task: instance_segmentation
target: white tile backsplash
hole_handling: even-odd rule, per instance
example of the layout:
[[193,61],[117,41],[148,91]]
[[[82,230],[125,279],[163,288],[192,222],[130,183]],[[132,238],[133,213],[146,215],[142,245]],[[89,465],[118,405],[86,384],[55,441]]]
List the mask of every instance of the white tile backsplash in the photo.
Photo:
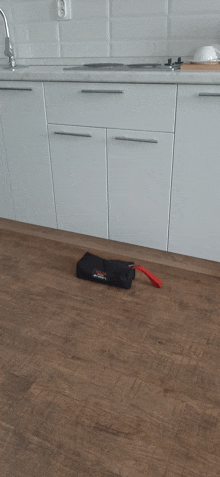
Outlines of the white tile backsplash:
[[[102,58],[135,57],[152,58],[161,57],[165,58],[181,56],[185,58],[192,58],[198,46],[220,43],[220,0],[165,0],[72,0],[72,19],[65,21],[58,19],[56,10],[57,0],[2,0],[0,6],[6,14],[15,51],[17,58],[89,58]],[[0,52],[0,58],[7,60],[4,54],[4,28],[3,19],[0,15],[0,41],[2,45]]]
[[58,58],[61,56],[60,53],[60,45],[57,43],[52,44],[52,43],[45,44],[43,43],[39,43],[31,44],[27,43],[25,44],[18,44],[16,50],[16,58]]
[[[218,38],[218,33],[220,39],[220,14],[206,14],[194,14],[189,16],[187,15],[169,15],[168,22],[168,33],[171,39],[172,38],[178,39],[182,38],[183,40],[188,39],[197,39],[200,35],[204,39],[212,37],[214,39]],[[201,30],[201,23],[202,25],[202,33]]]
[[[135,40],[131,41],[112,41],[110,47],[111,56],[114,57],[127,57],[127,56],[136,58],[142,56],[140,57],[146,58],[146,61],[149,61],[149,57],[154,59],[154,61],[156,57],[162,57],[171,56],[171,53],[168,53],[168,48],[167,41],[155,40]],[[147,50],[147,56],[145,55]]]
[[168,14],[168,0],[155,0],[151,1],[145,0],[111,0],[110,5],[110,12],[112,17],[138,16],[142,16],[142,15],[146,16],[154,14]]
[[43,43],[47,44],[54,43],[59,43],[59,29],[58,22],[40,22],[38,23],[33,23],[24,25],[19,24],[14,26],[14,33],[15,43],[19,44],[20,43],[26,43],[26,42],[34,44]]
[[218,0],[170,0],[170,12],[175,13],[189,15],[192,13],[208,13],[206,14],[215,13],[220,13],[220,1]]
[[130,40],[143,39],[143,40],[156,38],[154,39],[162,38],[166,39],[167,29],[167,16],[160,17],[151,16],[153,17],[134,17],[116,18],[113,20],[111,20],[110,27],[110,37],[116,41],[119,40]]
[[45,1],[40,0],[24,1],[17,0],[15,1],[10,1],[11,8],[12,12],[13,24],[15,25],[19,23],[25,24],[30,23],[54,21],[57,17],[56,12],[56,8],[53,7],[56,6],[56,1],[52,0],[43,0]]
[[100,18],[98,21],[97,18],[90,18],[92,19],[80,20],[76,20],[74,23],[74,29],[73,26],[72,21],[67,22],[59,22],[60,36],[60,42],[66,42],[73,43],[78,41],[82,42],[91,41],[107,41],[107,22],[106,18]]
[[84,0],[75,0],[72,4],[72,8],[74,16],[74,19],[82,19],[93,18],[108,17],[108,4],[109,3],[104,0],[90,0],[92,1]]
[[61,43],[61,57],[64,58],[75,58],[73,57],[80,58],[80,57],[87,58],[91,57],[94,58],[99,58],[104,57],[104,58],[109,56],[109,47],[108,42],[98,42],[92,41],[86,42],[85,40],[85,42],[63,43]]

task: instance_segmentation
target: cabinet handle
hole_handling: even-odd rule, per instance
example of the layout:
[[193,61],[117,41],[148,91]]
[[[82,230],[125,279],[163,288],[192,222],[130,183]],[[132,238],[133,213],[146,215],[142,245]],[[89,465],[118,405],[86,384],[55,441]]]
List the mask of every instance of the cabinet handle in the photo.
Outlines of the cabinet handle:
[[96,90],[84,89],[80,91],[83,93],[108,93],[106,94],[111,93],[122,94],[123,92],[123,90]]
[[220,98],[220,93],[199,93],[199,96],[219,96]]
[[140,139],[123,137],[123,136],[121,137],[115,137],[116,140],[120,140],[131,141],[139,142],[154,143],[158,143],[158,141],[154,139]]
[[0,90],[9,90],[24,91],[32,91],[32,88],[24,88],[8,87],[0,87]]
[[85,134],[75,133],[59,132],[54,132],[54,134],[65,135],[75,136],[82,137],[93,137],[89,134]]

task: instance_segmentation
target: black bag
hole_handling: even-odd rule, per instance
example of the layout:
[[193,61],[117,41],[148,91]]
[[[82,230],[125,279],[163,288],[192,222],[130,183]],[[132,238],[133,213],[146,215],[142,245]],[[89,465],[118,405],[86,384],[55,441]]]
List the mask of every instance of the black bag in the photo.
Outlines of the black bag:
[[145,274],[150,280],[153,286],[160,288],[162,284],[161,280],[160,280],[148,271],[143,267],[138,265],[134,265],[134,262],[130,261],[128,262],[120,260],[109,260],[103,259],[98,256],[86,252],[82,258],[77,262],[76,272],[76,276],[79,278],[122,288],[129,289],[131,288],[132,281],[135,277],[135,269],[137,269]]

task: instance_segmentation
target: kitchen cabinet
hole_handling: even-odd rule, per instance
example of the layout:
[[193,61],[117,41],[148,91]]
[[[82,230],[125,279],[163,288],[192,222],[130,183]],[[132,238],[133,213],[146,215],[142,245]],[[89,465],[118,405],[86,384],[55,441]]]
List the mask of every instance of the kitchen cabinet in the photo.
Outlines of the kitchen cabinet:
[[107,175],[106,152],[106,133],[105,129],[61,125],[53,125],[49,124],[48,127],[53,175],[55,200],[56,205],[58,228],[82,234],[90,235],[103,238],[108,238],[108,219],[107,196]]
[[110,239],[167,251],[170,194],[173,144],[173,134],[169,133],[134,131],[127,130],[108,130],[107,134],[108,142],[108,180],[109,202],[109,221]]
[[168,251],[211,260],[220,261],[220,85],[178,85],[178,92],[173,174]]
[[[167,248],[171,176],[173,149],[173,135],[175,119],[176,85],[135,84],[51,83],[44,84],[50,146],[58,227],[65,230],[166,250]],[[115,139],[118,135],[122,139]]]
[[132,84],[126,83],[54,82],[0,81],[0,146],[1,150],[0,209],[1,216],[21,221],[144,246],[216,261],[220,260],[220,85]]
[[173,139],[173,134],[120,130],[107,130],[103,128],[93,128],[48,124],[58,228],[79,233],[166,250],[167,246]]
[[14,205],[12,195],[11,186],[8,168],[7,158],[2,128],[1,121],[1,116],[0,118],[0,172],[1,170],[0,177],[0,217],[7,219],[15,220],[15,216]]
[[[6,153],[10,179],[10,185],[14,204],[16,220],[28,223],[57,228],[53,190],[48,139],[42,83],[15,81],[0,81],[0,110],[2,125],[2,132],[4,139]],[[9,198],[8,209],[7,214],[14,218],[11,198]],[[6,198],[9,197],[9,185],[7,185]]]

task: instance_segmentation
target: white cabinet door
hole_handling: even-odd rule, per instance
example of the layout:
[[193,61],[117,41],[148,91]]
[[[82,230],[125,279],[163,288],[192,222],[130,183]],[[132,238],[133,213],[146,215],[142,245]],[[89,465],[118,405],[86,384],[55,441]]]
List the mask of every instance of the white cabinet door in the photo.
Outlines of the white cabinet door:
[[56,220],[52,181],[47,131],[42,83],[10,81],[1,81],[0,86],[0,109],[3,133],[4,138],[14,203],[16,220],[28,223],[56,228]]
[[13,201],[11,189],[10,179],[9,175],[7,159],[3,135],[1,121],[0,117],[0,217],[8,219],[15,220],[15,214]]
[[171,205],[171,214],[168,251],[220,262],[220,86],[212,85],[179,85],[178,90],[178,95],[175,142]]
[[110,239],[167,251],[170,192],[173,146],[173,133],[159,133],[125,130],[108,130],[108,180],[109,202],[109,225]]
[[108,238],[107,221],[107,185],[106,162],[106,130],[102,129],[61,125],[48,125],[53,175],[56,208],[57,212],[58,228],[82,234],[104,238]]

